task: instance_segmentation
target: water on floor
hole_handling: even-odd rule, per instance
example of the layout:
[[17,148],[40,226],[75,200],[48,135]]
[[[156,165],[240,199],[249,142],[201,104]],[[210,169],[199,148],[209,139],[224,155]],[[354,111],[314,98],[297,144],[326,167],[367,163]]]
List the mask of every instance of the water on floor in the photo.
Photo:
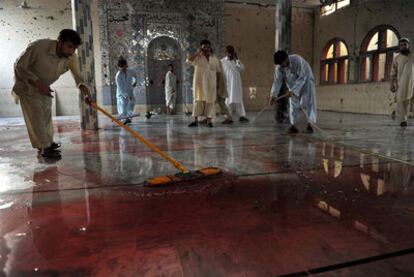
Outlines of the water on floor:
[[[141,183],[150,177],[177,173],[176,169],[144,146],[122,129],[102,118],[100,131],[81,131],[76,117],[55,120],[56,140],[62,143],[63,159],[52,164],[40,159],[29,144],[25,128],[19,119],[0,119],[0,269],[3,274],[12,276],[85,275],[114,276],[270,276],[289,274],[309,274],[314,269],[326,268],[325,274],[344,276],[389,276],[414,274],[412,250],[414,246],[414,163],[413,126],[403,129],[386,117],[348,114],[321,113],[318,126],[324,131],[312,135],[300,134],[292,137],[285,134],[286,125],[275,125],[271,113],[265,113],[253,124],[236,123],[232,126],[199,127],[192,130],[185,125],[191,120],[183,116],[155,116],[149,120],[136,118],[131,126],[191,170],[211,166],[222,168],[225,174],[215,178],[161,188],[146,188]],[[352,265],[352,261],[359,261],[377,256],[365,264]],[[401,255],[385,259],[388,254],[408,250]]]

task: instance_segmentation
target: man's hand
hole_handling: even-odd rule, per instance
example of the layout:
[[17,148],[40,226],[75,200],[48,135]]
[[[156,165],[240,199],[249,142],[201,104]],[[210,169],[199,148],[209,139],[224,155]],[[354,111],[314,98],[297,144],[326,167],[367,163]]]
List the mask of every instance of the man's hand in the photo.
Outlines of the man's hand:
[[286,97],[292,97],[294,95],[292,91],[288,91],[286,94]]
[[203,54],[202,47],[200,46],[197,50],[196,55],[198,56],[202,56]]
[[50,93],[54,91],[47,85],[40,80],[36,80],[36,81],[30,83],[32,84],[38,89],[40,93],[46,96],[53,98],[53,95]]
[[82,84],[79,87],[79,88],[85,99],[85,103],[89,105],[91,104],[92,100],[92,99],[91,95],[90,90],[86,85]]
[[198,48],[196,53],[188,53],[187,55],[187,59],[191,62],[193,62],[197,57],[201,57],[203,55],[202,48],[200,47]]
[[272,96],[271,96],[269,100],[269,103],[272,107],[274,105],[276,101],[276,97]]

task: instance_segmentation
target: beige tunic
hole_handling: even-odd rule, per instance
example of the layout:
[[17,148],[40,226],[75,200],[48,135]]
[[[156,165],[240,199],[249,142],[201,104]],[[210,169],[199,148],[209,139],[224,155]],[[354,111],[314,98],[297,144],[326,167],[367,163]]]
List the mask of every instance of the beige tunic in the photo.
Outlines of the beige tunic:
[[56,51],[57,41],[45,39],[37,41],[29,45],[28,47],[18,59],[15,64],[15,84],[13,88],[13,95],[20,101],[22,110],[26,125],[33,148],[48,148],[53,141],[53,129],[51,109],[52,102],[50,97],[41,94],[36,87],[30,84],[29,81],[33,81],[40,80],[49,86],[57,80],[61,75],[69,70],[71,71],[77,85],[82,84],[83,80],[78,70],[77,63],[77,58],[74,54],[69,58],[61,58],[57,56]]
[[391,72],[391,80],[397,80],[397,91],[396,98],[397,102],[407,101],[413,98],[414,84],[414,69],[413,71],[414,63],[414,58],[413,54],[406,55],[398,54],[394,59]]
[[187,60],[188,63],[192,64],[195,68],[194,72],[193,89],[193,93],[194,101],[200,101],[208,103],[215,103],[217,95],[217,73],[221,72],[220,63],[219,59],[214,55],[210,55],[209,60],[204,56],[197,56],[193,62]]
[[38,92],[36,88],[28,83],[31,81],[42,80],[45,84],[50,85],[56,81],[60,76],[70,69],[77,85],[79,85],[84,81],[78,71],[76,55],[73,55],[69,58],[61,58],[57,56],[56,51],[57,41],[55,40],[44,39],[32,43],[28,47],[17,60],[15,64],[15,84],[12,90],[18,95],[24,94],[27,95],[32,95]]

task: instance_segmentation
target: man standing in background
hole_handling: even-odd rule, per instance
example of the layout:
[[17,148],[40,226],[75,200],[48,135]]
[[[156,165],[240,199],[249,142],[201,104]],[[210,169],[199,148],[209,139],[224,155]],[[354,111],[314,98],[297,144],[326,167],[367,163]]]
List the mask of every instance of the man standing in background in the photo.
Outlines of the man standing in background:
[[217,96],[217,90],[219,89],[220,75],[221,71],[219,59],[212,53],[211,42],[207,40],[202,40],[198,51],[194,54],[189,54],[187,58],[187,62],[194,66],[193,95],[193,113],[194,121],[188,127],[194,127],[198,126],[198,117],[205,115],[207,118],[207,126],[213,128],[212,121],[215,117],[215,104]]
[[224,82],[227,90],[228,96],[226,100],[226,104],[229,110],[229,118],[226,118],[225,123],[227,119],[231,125],[233,121],[231,116],[234,111],[239,115],[239,122],[246,122],[250,121],[246,118],[246,114],[243,101],[243,90],[240,72],[244,70],[244,66],[238,58],[233,46],[229,45],[226,48],[226,52],[227,56],[221,59],[222,71],[223,69]]
[[413,106],[414,76],[414,58],[409,48],[409,38],[401,38],[399,41],[399,50],[400,52],[394,59],[391,72],[391,92],[396,93],[397,111],[397,117],[400,122],[400,127],[406,127],[408,124],[408,113],[412,110]]
[[120,118],[125,118],[123,123],[127,124],[131,123],[131,119],[130,119],[133,115],[135,105],[134,88],[136,86],[137,78],[133,70],[128,69],[127,62],[124,58],[120,58],[118,62],[119,71],[117,73],[115,77],[116,84],[117,88],[116,92],[117,100],[117,105],[118,113]]
[[177,88],[178,80],[173,71],[174,69],[172,64],[168,64],[168,72],[166,73],[165,80],[165,96],[167,111],[168,114],[174,114],[175,110],[176,101],[177,95]]

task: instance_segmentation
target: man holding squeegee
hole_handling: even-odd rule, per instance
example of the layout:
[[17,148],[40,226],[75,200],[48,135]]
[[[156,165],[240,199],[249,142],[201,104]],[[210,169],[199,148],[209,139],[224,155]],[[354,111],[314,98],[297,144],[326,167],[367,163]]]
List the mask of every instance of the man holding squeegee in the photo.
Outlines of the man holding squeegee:
[[31,43],[17,60],[14,67],[15,75],[15,83],[12,94],[21,105],[22,110],[32,147],[38,149],[41,156],[47,158],[60,159],[61,155],[58,149],[61,146],[53,141],[52,105],[53,92],[50,87],[61,75],[70,70],[72,74],[77,86],[84,96],[88,103],[90,100],[90,92],[88,87],[84,82],[78,70],[77,58],[74,52],[81,43],[81,39],[79,35],[76,31],[69,29],[65,29],[60,32],[57,40],[43,39]]
[[295,125],[297,122],[302,109],[308,122],[306,133],[313,133],[313,129],[312,125],[316,124],[317,108],[316,101],[314,77],[310,66],[303,57],[296,55],[289,55],[284,51],[277,51],[274,55],[274,62],[276,66],[273,84],[272,86],[271,93],[270,104],[273,105],[280,97],[276,97],[278,96],[284,78],[288,89],[286,94],[282,97],[290,97],[289,101],[290,107],[290,121],[291,125],[287,132],[290,134],[294,134],[299,132]]

